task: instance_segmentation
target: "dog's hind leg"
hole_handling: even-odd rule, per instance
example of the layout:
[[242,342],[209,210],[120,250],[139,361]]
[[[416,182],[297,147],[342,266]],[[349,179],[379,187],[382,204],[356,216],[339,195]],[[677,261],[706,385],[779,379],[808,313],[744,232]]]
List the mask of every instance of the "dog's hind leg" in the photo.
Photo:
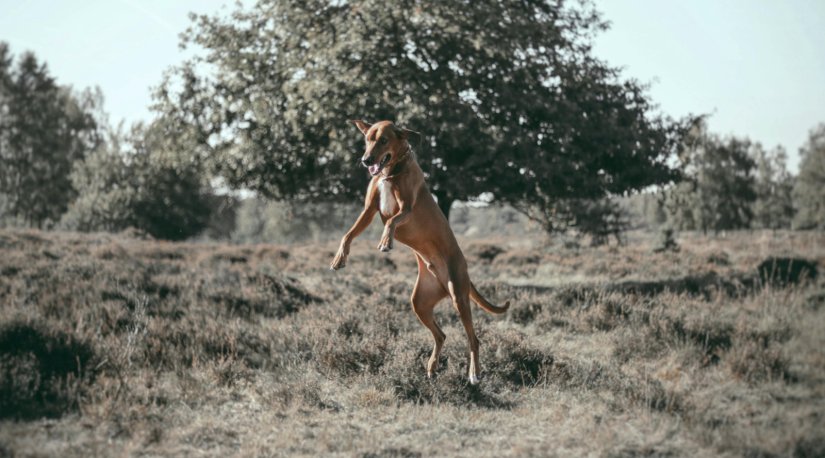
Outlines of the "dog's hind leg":
[[422,324],[430,330],[434,339],[434,347],[430,358],[427,365],[427,373],[428,377],[432,377],[437,367],[440,353],[446,336],[435,321],[434,316],[434,308],[440,300],[448,295],[439,281],[428,268],[426,264],[419,255],[416,254],[419,270],[418,277],[412,294],[411,301],[413,309]]
[[466,332],[470,351],[468,376],[471,384],[478,384],[480,371],[479,358],[479,342],[475,333],[472,320],[472,315],[470,307],[470,281],[462,258],[460,265],[450,266],[450,278],[448,284],[448,289],[454,306],[458,313]]

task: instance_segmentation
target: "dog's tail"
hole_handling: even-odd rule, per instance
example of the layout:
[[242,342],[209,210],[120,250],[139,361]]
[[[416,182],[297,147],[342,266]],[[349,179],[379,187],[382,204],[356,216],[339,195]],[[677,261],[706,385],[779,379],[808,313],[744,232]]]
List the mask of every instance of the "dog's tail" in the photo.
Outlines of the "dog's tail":
[[502,306],[497,306],[492,304],[483,297],[478,291],[475,286],[471,282],[470,298],[483,309],[488,312],[495,314],[499,314],[503,313],[507,311],[510,305],[510,301],[508,301]]

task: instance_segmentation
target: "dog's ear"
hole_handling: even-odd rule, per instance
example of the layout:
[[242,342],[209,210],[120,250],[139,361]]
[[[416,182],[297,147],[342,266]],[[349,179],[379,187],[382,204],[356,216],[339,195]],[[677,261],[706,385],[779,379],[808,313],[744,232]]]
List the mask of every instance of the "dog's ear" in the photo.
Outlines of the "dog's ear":
[[394,126],[394,132],[397,137],[403,140],[407,140],[409,138],[410,134],[421,135],[419,132],[415,131],[405,128]]
[[354,123],[357,127],[362,133],[362,134],[366,135],[371,126],[371,124],[364,122],[366,121],[360,120],[351,120],[348,122]]

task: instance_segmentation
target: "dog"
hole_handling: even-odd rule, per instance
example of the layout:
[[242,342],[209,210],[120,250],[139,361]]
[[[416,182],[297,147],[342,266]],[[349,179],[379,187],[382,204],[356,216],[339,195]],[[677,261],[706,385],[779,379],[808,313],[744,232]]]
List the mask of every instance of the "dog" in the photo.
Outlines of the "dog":
[[418,265],[418,275],[411,297],[412,308],[420,321],[433,335],[434,347],[427,365],[427,376],[432,377],[437,368],[439,358],[446,336],[434,319],[434,308],[444,297],[449,297],[458,313],[467,335],[470,353],[469,364],[469,382],[474,385],[479,383],[479,342],[474,331],[469,303],[471,299],[488,313],[499,314],[506,312],[510,305],[509,301],[502,306],[493,305],[480,294],[470,280],[466,261],[446,218],[429,191],[408,139],[412,131],[398,127],[389,120],[370,124],[360,119],[353,122],[365,137],[366,149],[361,161],[372,177],[368,187],[363,210],[353,225],[343,237],[338,250],[330,266],[333,271],[345,267],[352,241],[367,228],[377,212],[384,224],[383,233],[377,248],[383,252],[391,251],[395,240],[409,246],[414,252]]

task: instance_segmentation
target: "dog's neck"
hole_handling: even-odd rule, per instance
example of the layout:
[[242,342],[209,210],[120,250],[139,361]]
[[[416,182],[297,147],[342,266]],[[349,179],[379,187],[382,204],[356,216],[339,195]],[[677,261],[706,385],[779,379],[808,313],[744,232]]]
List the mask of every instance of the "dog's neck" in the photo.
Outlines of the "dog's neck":
[[385,179],[391,178],[401,174],[406,170],[409,163],[415,160],[415,155],[409,143],[407,143],[406,148],[403,153],[400,154],[399,159],[396,160],[391,167],[386,168],[382,173]]

